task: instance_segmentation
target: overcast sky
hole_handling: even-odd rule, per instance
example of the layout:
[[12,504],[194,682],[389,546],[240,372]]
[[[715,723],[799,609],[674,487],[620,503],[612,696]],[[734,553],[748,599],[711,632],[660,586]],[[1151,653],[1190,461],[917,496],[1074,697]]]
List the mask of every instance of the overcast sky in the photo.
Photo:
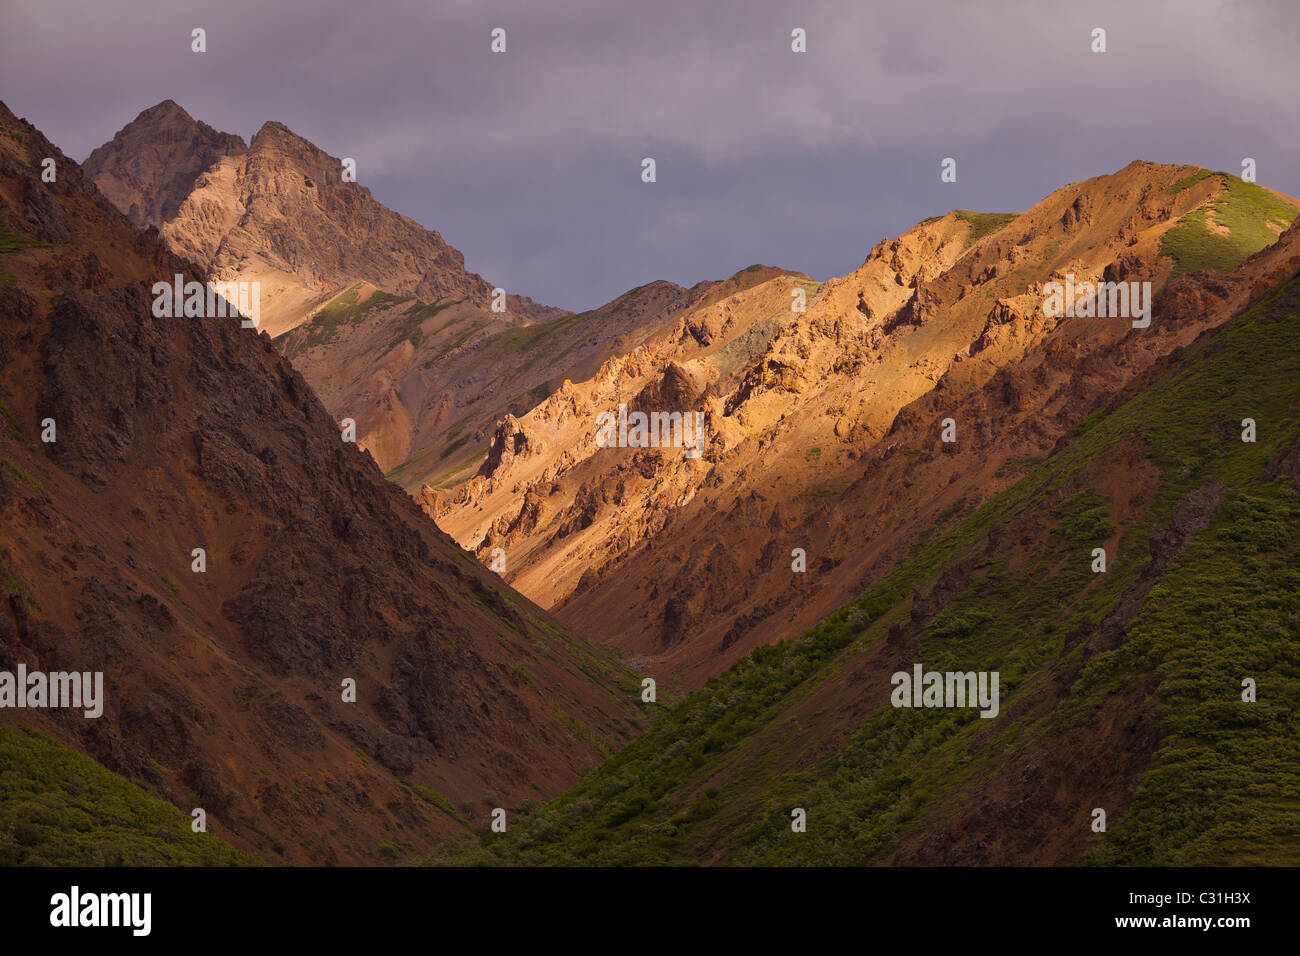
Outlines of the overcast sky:
[[[1115,171],[1134,159],[1197,164],[1240,173],[1243,156],[1256,159],[1260,183],[1300,196],[1300,0],[1121,0],[1117,2],[796,2],[721,0],[531,0],[236,0],[222,4],[167,0],[0,0],[0,98],[79,161],[147,107],[171,97],[196,118],[248,139],[267,120],[278,120],[333,155],[357,158],[359,179],[385,204],[442,233],[493,284],[572,310],[594,307],[637,285],[662,277],[685,285],[726,276],[756,262],[801,270],[821,279],[853,270],[876,241],[949,209],[1022,210],[1065,183]],[[942,158],[958,159],[957,183],[939,182]],[[506,29],[507,53],[489,52],[494,27]],[[808,53],[791,52],[791,30],[806,29]],[[656,159],[657,183],[641,182],[642,157]],[[207,30],[207,53],[189,50],[194,27]],[[1095,27],[1107,30],[1107,53],[1089,51]]]

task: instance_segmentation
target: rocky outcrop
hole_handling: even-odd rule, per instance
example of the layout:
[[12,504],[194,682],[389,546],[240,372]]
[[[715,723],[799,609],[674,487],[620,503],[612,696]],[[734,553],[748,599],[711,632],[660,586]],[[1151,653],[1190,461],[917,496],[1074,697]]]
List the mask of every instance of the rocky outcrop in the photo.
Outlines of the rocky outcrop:
[[497,471],[514,463],[516,459],[538,454],[541,450],[538,443],[530,437],[529,433],[513,415],[507,415],[497,426],[490,443],[487,456],[478,473],[482,477],[491,478]]

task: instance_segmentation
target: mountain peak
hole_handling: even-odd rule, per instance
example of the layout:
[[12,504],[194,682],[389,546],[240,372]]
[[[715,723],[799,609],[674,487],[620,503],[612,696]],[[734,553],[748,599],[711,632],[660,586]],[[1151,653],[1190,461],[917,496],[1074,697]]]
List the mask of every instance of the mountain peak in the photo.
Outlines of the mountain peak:
[[139,122],[143,120],[169,116],[179,116],[191,122],[197,123],[190,114],[172,99],[168,98],[153,106],[141,111],[133,122]]
[[250,147],[269,141],[287,140],[306,144],[319,151],[319,148],[306,139],[293,132],[289,127],[278,121],[266,121],[250,141]]
[[242,137],[218,131],[193,118],[173,100],[167,99],[142,112],[107,143],[93,151],[82,166],[103,194],[137,226],[160,226],[172,218],[200,175],[224,156],[239,155],[247,150]]
[[[195,120],[170,98],[147,110],[89,157],[84,166],[104,195],[136,225],[157,225],[174,252],[216,273],[269,283],[263,306],[264,329],[276,334],[294,326],[332,295],[358,281],[370,282],[388,294],[419,297],[428,303],[450,298],[488,305],[493,289],[482,277],[465,271],[463,255],[436,233],[378,203],[363,184],[342,179],[341,161],[278,121],[264,122],[249,143]],[[512,295],[511,311],[526,321],[538,321],[564,313]]]

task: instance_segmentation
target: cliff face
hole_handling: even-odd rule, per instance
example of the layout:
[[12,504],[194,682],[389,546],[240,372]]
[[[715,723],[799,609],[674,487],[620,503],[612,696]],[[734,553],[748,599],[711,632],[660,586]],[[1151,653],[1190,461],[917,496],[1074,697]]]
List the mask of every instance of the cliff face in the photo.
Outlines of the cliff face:
[[[89,177],[34,129],[0,107],[0,223],[7,238],[0,265],[13,281],[0,285],[1,525],[0,669],[101,671],[107,699],[98,720],[61,710],[0,710],[0,719],[32,723],[183,809],[204,807],[211,828],[233,844],[273,860],[355,862],[400,858],[486,820],[492,807],[557,793],[641,721],[634,680],[605,651],[594,651],[466,556],[356,446],[347,443],[306,382],[263,336],[231,318],[156,318],[150,286],[179,272],[201,281],[203,272],[130,224],[94,188]],[[38,178],[44,155],[59,159],[55,184]],[[41,441],[51,419],[55,441]]]

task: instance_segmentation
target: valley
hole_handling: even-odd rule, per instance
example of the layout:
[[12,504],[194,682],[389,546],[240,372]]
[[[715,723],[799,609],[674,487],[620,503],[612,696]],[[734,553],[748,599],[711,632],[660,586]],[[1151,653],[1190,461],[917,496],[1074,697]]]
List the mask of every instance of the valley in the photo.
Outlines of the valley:
[[[657,278],[582,313],[540,304],[472,272],[443,236],[382,205],[332,156],[273,120],[248,139],[211,128],[169,100],[143,112],[78,166],[35,128],[0,106],[0,452],[1,672],[102,674],[95,720],[49,709],[4,710],[0,748],[27,776],[0,781],[40,825],[7,811],[6,861],[269,863],[1006,865],[1295,863],[1300,836],[1275,791],[1294,793],[1296,677],[1299,355],[1300,202],[1224,172],[1144,161],[1059,187],[1020,213],[952,209],[867,247],[857,269],[825,280],[767,264],[687,286]],[[90,838],[59,848],[55,821],[78,819],[77,787],[112,805]],[[202,808],[220,844],[190,840],[185,815]],[[206,287],[232,290],[246,316],[196,295]],[[38,180],[45,156],[56,157],[57,182]]]

